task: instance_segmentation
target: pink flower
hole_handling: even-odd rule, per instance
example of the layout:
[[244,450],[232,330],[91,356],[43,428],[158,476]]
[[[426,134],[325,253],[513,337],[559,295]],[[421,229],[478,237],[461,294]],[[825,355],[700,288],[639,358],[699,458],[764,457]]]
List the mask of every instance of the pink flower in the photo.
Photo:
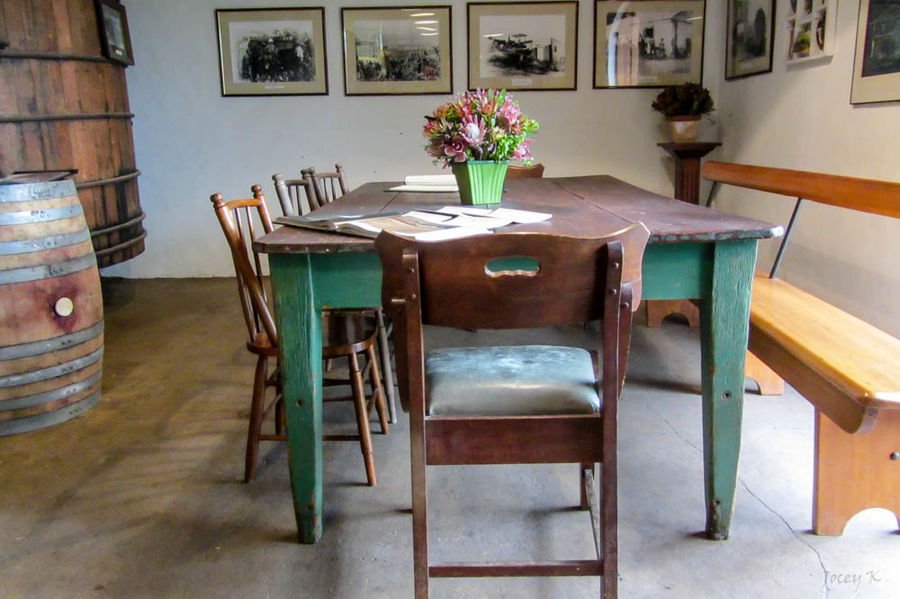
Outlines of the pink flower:
[[464,141],[458,137],[449,142],[442,145],[442,150],[444,155],[448,160],[448,162],[462,162],[466,161],[466,145]]

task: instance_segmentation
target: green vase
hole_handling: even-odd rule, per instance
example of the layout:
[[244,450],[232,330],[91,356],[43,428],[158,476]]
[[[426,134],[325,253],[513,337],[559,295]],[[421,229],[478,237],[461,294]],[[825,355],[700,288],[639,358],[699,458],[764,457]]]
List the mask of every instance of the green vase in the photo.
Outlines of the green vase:
[[505,178],[508,166],[508,161],[491,161],[471,160],[461,163],[452,164],[451,168],[457,182],[461,203],[465,205],[497,204],[501,202]]

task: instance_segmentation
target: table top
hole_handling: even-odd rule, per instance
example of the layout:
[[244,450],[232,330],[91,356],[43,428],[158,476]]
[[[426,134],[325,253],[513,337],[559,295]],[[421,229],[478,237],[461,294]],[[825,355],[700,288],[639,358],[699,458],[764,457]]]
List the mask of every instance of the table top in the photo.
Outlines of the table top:
[[[506,179],[502,207],[553,213],[553,218],[540,223],[507,227],[503,231],[530,231],[577,236],[598,236],[626,227],[635,222],[643,222],[651,234],[650,243],[704,242],[726,240],[771,238],[783,233],[780,226],[678,201],[642,189],[606,175],[576,177],[532,179]],[[400,182],[379,182],[365,184],[334,202],[316,210],[316,215],[361,215],[379,212],[402,212],[417,208],[432,208],[459,203],[458,193],[420,193],[388,191]],[[373,240],[364,238],[284,226],[258,239],[253,248],[264,253],[373,252]]]

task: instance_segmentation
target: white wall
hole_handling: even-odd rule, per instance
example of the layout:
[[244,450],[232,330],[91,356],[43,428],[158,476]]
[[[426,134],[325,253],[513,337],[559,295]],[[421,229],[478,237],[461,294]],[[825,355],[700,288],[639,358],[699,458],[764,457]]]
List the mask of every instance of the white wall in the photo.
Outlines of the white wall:
[[[390,5],[382,0],[311,3],[325,5],[329,96],[238,98],[220,96],[214,8],[297,5],[289,0],[125,0],[137,64],[127,70],[134,125],[140,189],[149,235],[144,255],[104,270],[104,275],[134,277],[230,276],[232,267],[207,197],[218,190],[230,198],[248,195],[251,183],[261,182],[274,202],[270,176],[275,172],[293,173],[310,164],[322,170],[339,160],[347,167],[351,186],[436,170],[423,152],[422,117],[444,100],[445,96],[344,97],[339,5],[374,6]],[[724,2],[707,2],[704,84],[710,88],[719,108],[701,136],[716,140],[721,127],[723,148],[713,155],[741,162],[893,180],[899,179],[900,115],[897,104],[852,107],[849,100],[858,1],[840,0],[836,52],[831,60],[785,68],[786,34],[782,25],[787,3],[777,2],[774,72],[735,81],[724,82]],[[547,176],[607,173],[660,193],[671,194],[672,163],[654,144],[669,139],[660,117],[648,107],[658,90],[592,90],[593,0],[581,0],[579,8],[578,92],[516,92],[525,111],[543,124],[534,142],[536,157],[547,165]],[[900,223],[894,220],[808,205],[782,270],[785,278],[890,331],[900,335],[900,273],[895,265],[900,245]],[[787,222],[790,200],[724,188],[719,195],[720,208],[775,222]],[[454,92],[466,89],[466,13],[464,0],[417,3],[452,4]],[[770,262],[773,249],[762,247],[763,264]]]
[[[722,156],[729,161],[895,181],[900,181],[900,103],[852,106],[849,102],[855,45],[858,0],[839,0],[835,52],[832,58],[786,67],[787,34],[783,26],[788,2],[777,2],[774,72],[720,84],[718,97],[721,108],[719,118],[723,136]],[[807,203],[803,208],[780,271],[783,278],[896,335],[900,335],[900,220]],[[793,204],[793,199],[723,187],[717,204],[719,208],[774,222],[787,223]],[[768,243],[761,249],[762,265],[767,269],[775,255],[776,243]]]
[[[385,2],[381,0],[307,3],[325,6],[329,96],[249,97],[220,97],[214,8],[298,5],[286,0],[125,0],[137,65],[126,69],[133,119],[142,206],[147,214],[146,251],[136,259],[105,269],[103,275],[134,277],[177,277],[231,275],[233,270],[208,198],[218,190],[228,198],[247,197],[251,183],[262,183],[276,214],[271,178],[274,172],[295,173],[310,164],[322,170],[340,160],[347,170],[351,188],[371,180],[397,180],[408,174],[438,172],[425,154],[421,129],[425,118],[447,96],[344,97],[339,5],[452,4],[454,93],[466,89],[466,2]],[[608,173],[657,192],[671,194],[671,163],[655,144],[668,139],[661,118],[649,108],[658,90],[592,90],[593,0],[579,3],[578,92],[516,92],[525,113],[542,123],[533,145],[536,158],[547,165],[546,176]],[[714,69],[704,77],[715,93],[721,35],[708,35],[706,54]],[[721,9],[710,3],[707,22],[718,22]]]

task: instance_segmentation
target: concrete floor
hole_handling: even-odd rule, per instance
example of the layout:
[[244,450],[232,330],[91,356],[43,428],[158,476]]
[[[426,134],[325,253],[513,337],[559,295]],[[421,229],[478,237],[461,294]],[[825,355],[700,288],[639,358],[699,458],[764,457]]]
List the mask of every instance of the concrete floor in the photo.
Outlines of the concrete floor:
[[[367,488],[357,444],[325,444],[325,536],[317,546],[297,545],[284,448],[274,447],[256,481],[246,486],[241,480],[248,399],[254,361],[247,352],[232,280],[192,280],[106,281],[106,353],[102,402],[81,418],[49,429],[0,439],[0,597],[210,597],[399,598],[412,596],[407,429],[405,418],[387,435],[374,439],[380,486]],[[870,510],[854,518],[841,538],[820,537],[810,534],[812,466],[812,409],[792,391],[780,398],[746,397],[740,479],[731,539],[722,543],[704,540],[698,343],[695,331],[674,322],[657,329],[636,326],[631,365],[620,412],[620,597],[628,598],[677,597],[839,597],[900,598],[900,539],[895,518],[884,510]],[[591,551],[585,515],[570,508],[577,503],[577,473],[572,466],[433,468],[432,539],[436,558],[578,558]],[[433,581],[432,597],[575,598],[597,596],[598,579],[478,579]],[[522,338],[581,343],[588,339],[582,330],[527,332]],[[439,344],[488,342],[489,334],[442,331]],[[327,406],[328,426],[341,428],[353,423],[348,404]]]

